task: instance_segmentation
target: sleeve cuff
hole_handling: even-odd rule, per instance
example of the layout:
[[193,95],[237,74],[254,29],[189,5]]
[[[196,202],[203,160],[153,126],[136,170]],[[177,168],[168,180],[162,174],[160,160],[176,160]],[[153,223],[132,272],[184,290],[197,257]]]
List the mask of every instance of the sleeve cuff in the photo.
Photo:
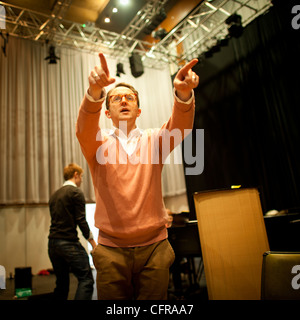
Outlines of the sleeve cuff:
[[175,87],[173,90],[174,96],[177,102],[184,104],[191,104],[194,98],[194,90],[192,90],[192,94],[191,98],[187,101],[183,101],[181,100],[177,97]]
[[86,93],[86,96],[89,101],[94,102],[103,102],[105,100],[106,94],[106,90],[103,88],[102,90],[101,97],[100,99],[96,100],[90,95],[89,94],[87,89]]

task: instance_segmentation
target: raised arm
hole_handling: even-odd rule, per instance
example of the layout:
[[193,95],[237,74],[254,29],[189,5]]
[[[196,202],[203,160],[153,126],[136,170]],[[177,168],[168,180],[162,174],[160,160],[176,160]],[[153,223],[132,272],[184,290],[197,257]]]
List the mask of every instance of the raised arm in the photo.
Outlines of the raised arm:
[[[193,128],[195,100],[191,99],[192,95],[193,89],[197,87],[199,82],[199,78],[197,74],[192,71],[192,67],[196,65],[198,61],[197,59],[193,59],[180,69],[174,79],[173,85],[174,83],[175,94],[177,97],[174,101],[174,105],[172,110],[172,114],[169,120],[162,126],[160,134],[164,137],[163,138],[160,151],[162,150],[162,146],[170,143],[170,150],[171,152]],[[169,150],[167,148],[163,155],[164,159],[168,154]],[[170,134],[174,136],[174,139],[170,139]],[[167,131],[163,130],[167,128]]]
[[99,130],[99,120],[101,108],[105,97],[101,95],[103,88],[115,82],[115,79],[110,77],[110,75],[106,60],[103,54],[99,52],[100,65],[94,67],[88,78],[89,81],[88,94],[84,96],[79,111],[76,126],[76,134],[81,146],[84,155],[88,161],[94,158],[97,149],[101,143],[101,141],[97,141],[96,137]]

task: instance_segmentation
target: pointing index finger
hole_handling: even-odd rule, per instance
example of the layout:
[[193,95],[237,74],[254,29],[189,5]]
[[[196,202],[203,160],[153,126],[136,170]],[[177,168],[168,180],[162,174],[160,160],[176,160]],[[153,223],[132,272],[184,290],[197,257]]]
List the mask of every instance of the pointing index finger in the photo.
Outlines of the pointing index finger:
[[192,60],[186,64],[183,68],[180,69],[179,74],[181,76],[185,77],[190,69],[192,69],[192,67],[193,67],[198,63],[198,59],[194,59]]
[[109,78],[109,71],[105,57],[103,54],[104,53],[99,53],[99,55],[101,66],[103,70]]

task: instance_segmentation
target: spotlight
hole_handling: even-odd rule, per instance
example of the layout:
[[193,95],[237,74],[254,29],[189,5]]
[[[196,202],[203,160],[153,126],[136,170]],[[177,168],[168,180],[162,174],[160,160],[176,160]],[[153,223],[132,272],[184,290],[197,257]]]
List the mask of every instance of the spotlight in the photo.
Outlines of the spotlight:
[[211,49],[212,53],[215,53],[220,51],[221,47],[220,43],[218,41]]
[[164,28],[159,28],[157,31],[153,31],[152,33],[152,37],[159,40],[162,40],[168,33]]
[[125,74],[123,64],[122,63],[118,63],[117,66],[116,76],[120,77],[121,72],[123,74]]
[[120,0],[120,4],[125,6],[129,4],[129,0]]
[[237,38],[241,36],[243,31],[242,22],[242,17],[239,15],[235,13],[228,17],[225,22],[228,26],[228,31],[230,36]]
[[3,38],[4,42],[3,46],[1,47],[2,49],[2,51],[5,57],[6,57],[6,47],[8,42],[9,34],[8,32],[6,35],[6,37],[0,30],[0,36]]
[[213,51],[210,49],[204,53],[205,58],[209,58],[213,56]]
[[227,37],[226,37],[220,40],[220,46],[223,47],[227,46],[229,42],[229,38]]
[[162,8],[160,12],[154,16],[154,18],[145,26],[143,30],[142,30],[144,34],[149,35],[159,26],[162,22],[163,21],[166,19],[167,15],[164,8]]
[[49,64],[57,64],[57,60],[56,62],[57,58],[59,60],[61,59],[55,55],[55,48],[54,46],[50,46],[49,51],[49,56],[44,59],[45,60],[49,60]]
[[140,55],[135,53],[131,53],[133,54],[129,57],[130,66],[132,75],[136,78],[141,76],[144,72],[144,70],[142,60]]

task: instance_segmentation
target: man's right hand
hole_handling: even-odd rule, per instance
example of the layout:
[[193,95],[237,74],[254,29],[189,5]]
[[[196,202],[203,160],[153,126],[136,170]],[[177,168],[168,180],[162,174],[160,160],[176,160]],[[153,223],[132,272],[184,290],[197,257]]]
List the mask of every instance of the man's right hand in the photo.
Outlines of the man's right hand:
[[115,78],[111,78],[110,75],[106,60],[103,54],[104,53],[99,53],[100,62],[100,66],[95,66],[93,70],[92,70],[88,79],[89,81],[89,86],[88,91],[89,95],[93,97],[94,100],[99,100],[101,97],[101,93],[103,88],[115,82]]

